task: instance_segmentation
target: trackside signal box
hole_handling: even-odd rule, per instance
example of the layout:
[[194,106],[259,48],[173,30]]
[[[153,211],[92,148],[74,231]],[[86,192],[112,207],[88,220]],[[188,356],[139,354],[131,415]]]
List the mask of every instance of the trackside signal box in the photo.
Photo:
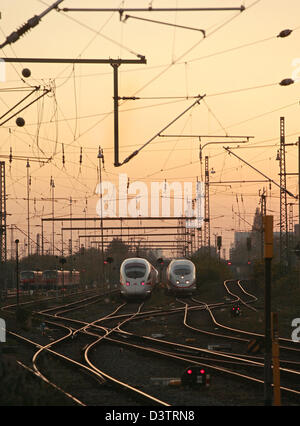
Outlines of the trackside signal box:
[[186,368],[181,377],[181,381],[182,385],[195,387],[202,386],[207,386],[207,388],[210,384],[210,376],[211,375],[207,374],[207,369],[202,366],[194,365],[187,368]]

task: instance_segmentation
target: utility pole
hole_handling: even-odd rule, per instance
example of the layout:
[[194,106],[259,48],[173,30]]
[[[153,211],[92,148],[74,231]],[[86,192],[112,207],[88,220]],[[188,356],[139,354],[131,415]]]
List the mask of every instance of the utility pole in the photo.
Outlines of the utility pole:
[[205,246],[209,256],[210,256],[210,218],[209,197],[209,167],[208,156],[205,156],[205,201],[204,214],[205,212],[204,219],[204,246]]
[[[19,58],[9,57],[1,58],[4,62],[13,63],[44,63],[67,64],[109,64],[113,67],[114,87],[114,135],[115,159],[114,164],[116,167],[121,165],[126,162],[138,153],[138,150],[125,159],[123,163],[119,163],[119,141],[118,106],[118,100],[120,99],[118,95],[118,69],[121,64],[146,64],[147,62],[145,56],[141,55],[137,55],[139,59],[111,59],[113,58],[105,59],[65,58]],[[41,96],[43,96],[50,91],[46,92]],[[199,99],[195,102],[195,103],[199,103]],[[131,97],[126,99],[132,99]]]
[[286,269],[289,265],[288,264],[289,255],[288,254],[289,251],[288,232],[287,202],[286,179],[286,169],[285,146],[285,117],[280,117],[280,151],[279,155],[280,175],[280,266],[282,271]]
[[54,189],[55,187],[54,180],[51,175],[50,184],[50,186],[52,202],[52,255],[54,255],[55,238],[54,231]]
[[119,102],[118,89],[118,69],[120,65],[120,63],[112,63],[114,79],[114,98],[113,96],[114,102],[114,166],[117,167],[120,165],[119,160],[119,114],[118,110],[119,106],[118,100]]
[[[297,244],[299,244],[300,238],[300,137],[298,137],[298,229],[297,240]],[[299,285],[300,283],[300,256],[298,261],[299,267],[298,265],[299,272]]]
[[300,137],[298,137],[298,241],[300,238]]
[[30,193],[30,179],[29,170],[30,166],[28,158],[27,160],[27,166],[26,164],[27,172],[27,253],[28,257],[29,257],[31,253],[30,246],[30,203],[29,199]]
[[264,368],[264,404],[268,406],[272,405],[272,345],[271,322],[271,264],[273,256],[273,216],[263,216],[264,235],[265,233],[264,243],[265,275],[265,298],[264,302],[265,316],[265,350],[264,361],[265,359]]
[[16,248],[16,280],[17,298],[17,306],[19,309],[19,255],[18,248],[19,240],[17,239],[15,240]]
[[[101,238],[101,269],[100,284],[101,282],[104,287],[104,246],[103,225],[103,203],[102,184],[101,161],[102,159],[102,163],[104,166],[104,158],[103,151],[99,145],[98,155],[99,165],[99,182],[100,186],[99,190],[100,198],[100,210],[101,216],[100,220]],[[85,227],[86,229],[86,224]]]
[[[7,245],[6,234],[7,236],[6,227],[6,218],[7,214],[6,209],[6,194],[5,171],[5,162],[1,161],[0,164],[0,280],[3,282],[0,282],[0,288],[2,283],[3,286],[5,286],[6,274],[5,267],[7,259]],[[0,290],[1,293],[1,287]]]
[[265,189],[263,189],[263,191],[261,195],[261,230],[260,228],[261,236],[261,258],[263,261],[264,253],[264,230],[263,219],[265,215],[266,217],[266,198]]
[[1,266],[6,262],[7,258],[6,232],[6,218],[7,214],[6,209],[6,194],[5,171],[5,162],[1,160],[0,165],[0,258]]
[[71,227],[70,232],[69,249],[69,255],[72,256],[72,198],[70,195],[70,229]]

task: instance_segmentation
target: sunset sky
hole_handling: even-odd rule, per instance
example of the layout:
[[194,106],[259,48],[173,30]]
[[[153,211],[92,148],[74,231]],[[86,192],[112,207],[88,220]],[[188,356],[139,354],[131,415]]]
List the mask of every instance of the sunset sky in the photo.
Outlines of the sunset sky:
[[[0,83],[0,116],[4,114],[30,92],[30,87],[51,88],[51,92],[18,115],[25,119],[25,127],[17,127],[14,117],[0,127],[0,154],[6,162],[7,224],[13,224],[27,233],[27,177],[26,162],[14,159],[10,165],[7,157],[11,147],[13,155],[40,159],[52,158],[47,164],[30,160],[30,204],[31,238],[35,241],[42,217],[51,217],[51,202],[42,199],[50,197],[50,179],[52,175],[55,185],[55,217],[67,217],[70,211],[69,200],[72,196],[72,216],[83,216],[96,217],[98,173],[98,146],[103,149],[106,164],[101,178],[118,186],[119,173],[127,175],[131,183],[136,181],[146,183],[149,190],[152,182],[194,182],[204,180],[204,156],[209,156],[210,184],[211,245],[216,241],[214,235],[222,235],[227,258],[235,231],[250,231],[255,210],[259,205],[259,191],[267,190],[267,214],[274,215],[275,232],[279,230],[279,189],[238,159],[226,152],[222,146],[237,147],[233,142],[245,139],[203,137],[200,142],[198,135],[254,136],[232,151],[279,184],[279,162],[275,160],[279,148],[280,116],[285,117],[286,143],[296,143],[300,134],[300,39],[300,3],[296,0],[214,0],[102,0],[65,0],[58,7],[63,8],[71,7],[132,8],[224,7],[245,7],[244,11],[213,11],[123,12],[130,15],[194,28],[185,29],[129,18],[123,23],[118,12],[67,12],[52,10],[38,25],[16,42],[3,48],[0,57],[138,59],[138,55],[146,56],[147,64],[122,64],[119,68],[119,97],[141,97],[137,100],[120,100],[119,122],[120,162],[142,146],[196,101],[194,96],[207,95],[163,133],[176,137],[157,137],[128,162],[120,167],[114,167],[113,68],[109,65],[31,64],[21,63],[5,64],[6,80]],[[1,0],[0,44],[30,18],[41,13],[54,2],[50,0]],[[298,172],[298,151],[295,145],[286,147],[287,173]],[[298,196],[298,176],[288,175],[287,190]],[[203,149],[202,171],[199,159],[199,143],[222,142],[208,145]],[[296,198],[288,198],[288,203],[294,203],[294,223],[298,223],[298,210]],[[293,77],[296,83],[285,87],[278,84],[284,79]],[[284,29],[294,30],[287,38],[276,37]],[[23,242],[27,236],[16,230],[13,236]],[[31,69],[31,78],[22,77],[23,68]],[[33,100],[42,93],[38,92],[28,99]],[[50,224],[45,232],[50,240]],[[206,38],[195,28],[205,30]],[[7,233],[8,245],[10,250],[10,232]],[[80,149],[82,148],[82,162],[80,166]],[[57,247],[62,245],[57,235]],[[188,138],[179,135],[196,135]],[[60,223],[55,230],[60,233]]]

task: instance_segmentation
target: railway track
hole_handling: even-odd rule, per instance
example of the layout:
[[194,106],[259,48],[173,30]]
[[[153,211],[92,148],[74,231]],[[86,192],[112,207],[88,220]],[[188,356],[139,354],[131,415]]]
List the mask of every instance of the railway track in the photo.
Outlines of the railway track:
[[[53,356],[61,361],[66,362],[71,366],[76,369],[77,374],[82,372],[87,373],[90,377],[94,377],[98,385],[105,385],[109,382],[114,385],[114,393],[116,388],[131,395],[127,400],[127,404],[131,404],[135,402],[135,398],[139,403],[146,404],[168,406],[165,402],[156,398],[151,395],[134,388],[134,387],[102,372],[92,364],[88,357],[89,350],[103,338],[87,330],[93,324],[85,323],[71,319],[62,317],[61,314],[75,310],[81,309],[95,302],[94,297],[90,297],[83,300],[66,304],[63,309],[59,307],[48,308],[43,311],[36,312],[36,314],[48,318],[45,322],[52,326],[64,329],[66,333],[61,337],[45,345],[39,343],[12,331],[8,331],[9,335],[33,347],[38,349],[33,355],[31,360],[32,366],[25,365],[24,363],[19,361],[19,365],[32,373],[57,390],[61,392],[75,403],[79,405],[86,405],[85,402],[68,392],[51,380],[46,377],[42,372],[39,366],[39,359],[46,354]],[[64,342],[74,339],[79,333],[83,333],[89,336],[96,337],[96,341],[85,345],[85,349],[83,354],[85,362],[80,362],[73,358],[53,349]],[[51,315],[49,311],[57,311]],[[51,317],[56,321],[49,321]],[[125,322],[131,320],[128,317]],[[108,392],[106,385],[105,392]],[[69,325],[64,324],[69,322]]]
[[[182,316],[182,324],[194,334],[209,334],[222,339],[231,339],[244,343],[249,341],[249,336],[257,335],[229,327],[216,321],[213,311],[238,301],[255,313],[255,308],[250,304],[256,301],[256,297],[247,292],[239,282],[238,286],[241,292],[248,300],[244,300],[230,289],[228,281],[224,285],[228,290],[231,301],[207,304],[194,298],[190,301],[178,300],[182,306],[170,309],[159,309],[145,310],[142,305],[136,306],[135,312],[131,312],[133,306],[123,303],[119,305],[105,315],[93,321],[84,321],[72,318],[66,314],[80,310],[89,303],[96,303],[92,300],[70,303],[61,308],[54,307],[38,312],[51,326],[65,328],[65,335],[47,345],[40,345],[32,359],[33,367],[26,366],[44,380],[48,380],[40,370],[37,364],[40,357],[45,354],[50,354],[60,359],[64,357],[69,358],[68,363],[73,364],[77,370],[84,370],[97,379],[97,383],[108,384],[113,384],[114,389],[122,390],[138,397],[139,403],[158,404],[164,406],[173,405],[173,398],[174,389],[155,389],[155,396],[144,391],[153,387],[151,380],[152,369],[145,377],[139,377],[135,385],[136,378],[129,378],[130,374],[125,374],[125,378],[115,377],[115,373],[107,369],[107,359],[99,358],[99,347],[103,356],[107,356],[114,346],[113,357],[120,358],[120,363],[124,361],[124,351],[135,358],[137,353],[142,354],[143,361],[153,357],[163,359],[164,371],[174,371],[179,377],[183,366],[200,364],[214,375],[220,375],[245,381],[261,388],[263,382],[262,377],[263,363],[260,357],[254,357],[239,353],[227,353],[193,345],[187,345],[170,340],[141,335],[124,329],[128,327],[132,330],[142,321],[152,318]],[[299,381],[299,372],[295,370],[299,363],[294,363],[292,368],[281,368],[281,373],[287,377],[287,383],[293,383],[293,387],[288,385],[282,386],[282,391],[289,395],[300,397],[300,391],[297,385]],[[53,347],[72,342],[68,344],[82,338],[84,343],[83,357],[84,363],[63,354]],[[190,324],[189,317],[191,313],[200,315],[209,313],[212,323],[231,335],[204,330]],[[80,405],[85,403],[74,396],[74,402]],[[87,336],[90,340],[87,344],[85,340]],[[187,389],[181,392],[188,393]],[[33,346],[37,342],[31,342]]]

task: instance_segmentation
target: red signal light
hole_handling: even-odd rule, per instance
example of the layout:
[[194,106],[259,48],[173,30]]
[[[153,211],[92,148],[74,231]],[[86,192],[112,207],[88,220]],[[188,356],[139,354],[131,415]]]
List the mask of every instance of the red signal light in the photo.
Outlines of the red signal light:
[[187,369],[187,374],[192,374],[192,370],[190,368],[188,371]]

